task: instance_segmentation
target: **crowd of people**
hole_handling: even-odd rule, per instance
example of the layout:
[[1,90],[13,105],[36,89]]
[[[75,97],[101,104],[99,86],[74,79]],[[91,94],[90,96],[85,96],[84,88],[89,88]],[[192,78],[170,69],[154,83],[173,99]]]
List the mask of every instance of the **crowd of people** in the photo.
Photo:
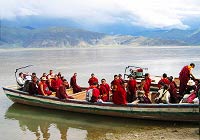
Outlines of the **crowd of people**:
[[[128,80],[124,80],[121,74],[115,75],[113,80],[109,85],[103,77],[100,82],[93,72],[88,81],[89,86],[86,91],[86,100],[90,102],[112,102],[119,105],[124,105],[128,103],[148,103],[146,104],[155,103],[162,103],[166,104],[173,103],[199,103],[200,87],[200,81],[194,77],[192,73],[192,69],[196,66],[192,62],[189,66],[184,66],[179,75],[180,84],[179,88],[171,75],[169,78],[165,72],[162,77],[158,83],[158,91],[154,99],[152,96],[150,91],[151,81],[150,74],[146,73],[143,79],[138,83],[133,75],[128,75]],[[39,79],[36,75],[36,73],[28,74],[19,73],[19,77],[17,78],[17,82],[19,89],[29,93],[30,94],[35,95],[40,94],[38,95],[48,96],[55,92],[56,97],[60,99],[73,99],[73,97],[68,95],[66,91],[67,89],[71,88],[73,89],[73,93],[77,93],[82,91],[81,87],[77,83],[76,79],[77,77],[77,73],[74,73],[70,80],[70,85],[68,82],[60,72],[55,75],[51,69],[48,74],[44,73]]]

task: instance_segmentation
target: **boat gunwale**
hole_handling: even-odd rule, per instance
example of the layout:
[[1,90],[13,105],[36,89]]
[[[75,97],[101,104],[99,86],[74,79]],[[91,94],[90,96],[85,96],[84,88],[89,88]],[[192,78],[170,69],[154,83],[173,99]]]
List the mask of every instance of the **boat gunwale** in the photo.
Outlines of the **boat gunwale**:
[[3,88],[4,91],[9,91],[16,94],[21,94],[26,96],[40,98],[45,99],[62,102],[65,103],[83,104],[91,105],[91,106],[95,105],[100,106],[119,107],[128,107],[145,108],[200,108],[199,104],[135,104],[129,103],[125,105],[120,105],[114,104],[111,102],[98,103],[94,103],[88,102],[84,100],[70,99],[65,100],[59,99],[56,97],[52,97],[40,95],[31,95],[26,92],[17,90],[16,89],[12,89],[4,87]]

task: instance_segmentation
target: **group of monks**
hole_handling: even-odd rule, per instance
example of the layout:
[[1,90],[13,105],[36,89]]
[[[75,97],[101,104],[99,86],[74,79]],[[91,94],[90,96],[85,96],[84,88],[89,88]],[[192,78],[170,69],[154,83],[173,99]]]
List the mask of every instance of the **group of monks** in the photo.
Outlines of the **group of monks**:
[[[92,73],[88,81],[89,87],[87,88],[86,95],[87,95],[86,99],[91,102],[100,102],[98,101],[104,102],[111,101],[116,104],[122,104],[131,103],[136,100],[141,98],[141,93],[143,93],[142,97],[143,99],[142,103],[151,103],[150,96],[150,86],[152,81],[149,74],[147,72],[144,76],[144,80],[143,78],[138,86],[136,79],[132,75],[128,76],[129,80],[124,80],[121,74],[115,75],[113,80],[109,85],[106,81],[106,79],[102,78],[100,84],[97,77]],[[70,80],[70,85],[68,82],[60,73],[54,75],[53,70],[50,70],[48,74],[44,73],[43,74],[39,81],[35,73],[31,74],[31,80],[26,80],[26,82],[23,82],[24,77],[21,73],[19,74],[18,83],[19,84],[23,85],[23,90],[28,92],[31,94],[38,94],[48,96],[52,94],[52,92],[56,92],[56,97],[61,99],[74,98],[67,95],[66,90],[71,87],[73,89],[73,93],[77,93],[82,91],[81,87],[77,84],[76,80],[77,76],[77,73],[74,73]],[[158,89],[162,89],[164,85],[169,87],[167,89],[170,94],[170,99],[171,103],[178,103],[185,93],[188,87],[187,83],[191,78],[195,79],[191,71],[195,66],[192,62],[189,66],[184,66],[180,73],[179,77],[180,81],[179,94],[178,93],[176,84],[173,80],[172,76],[169,77],[164,73],[161,79],[158,83]],[[197,85],[198,85],[196,89],[199,90],[199,82],[197,79]]]

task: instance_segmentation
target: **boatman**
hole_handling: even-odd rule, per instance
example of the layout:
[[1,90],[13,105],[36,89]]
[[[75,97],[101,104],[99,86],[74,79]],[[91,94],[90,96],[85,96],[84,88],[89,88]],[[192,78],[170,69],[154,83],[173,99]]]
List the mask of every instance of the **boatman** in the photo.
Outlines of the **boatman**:
[[191,79],[189,78],[195,79],[195,78],[192,73],[193,68],[194,70],[195,65],[196,64],[192,63],[189,65],[184,66],[179,74],[180,85],[179,89],[179,93],[182,97],[183,96],[187,86],[187,82]]

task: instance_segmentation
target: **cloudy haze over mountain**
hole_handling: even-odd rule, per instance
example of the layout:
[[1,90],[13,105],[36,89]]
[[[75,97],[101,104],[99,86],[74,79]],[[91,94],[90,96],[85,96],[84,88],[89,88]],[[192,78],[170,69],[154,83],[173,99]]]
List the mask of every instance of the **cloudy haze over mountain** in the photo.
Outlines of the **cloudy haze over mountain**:
[[124,25],[129,27],[133,26],[154,29],[154,28],[165,29],[170,29],[174,28],[179,29],[187,29],[194,28],[194,26],[199,26],[200,16],[200,0],[82,0],[72,0],[74,1],[66,0],[30,0],[26,1],[22,0],[10,0],[8,1],[0,1],[1,9],[1,19],[14,20],[28,16],[37,16],[51,18],[60,18],[68,20],[78,24],[83,27],[94,29],[112,25]]

